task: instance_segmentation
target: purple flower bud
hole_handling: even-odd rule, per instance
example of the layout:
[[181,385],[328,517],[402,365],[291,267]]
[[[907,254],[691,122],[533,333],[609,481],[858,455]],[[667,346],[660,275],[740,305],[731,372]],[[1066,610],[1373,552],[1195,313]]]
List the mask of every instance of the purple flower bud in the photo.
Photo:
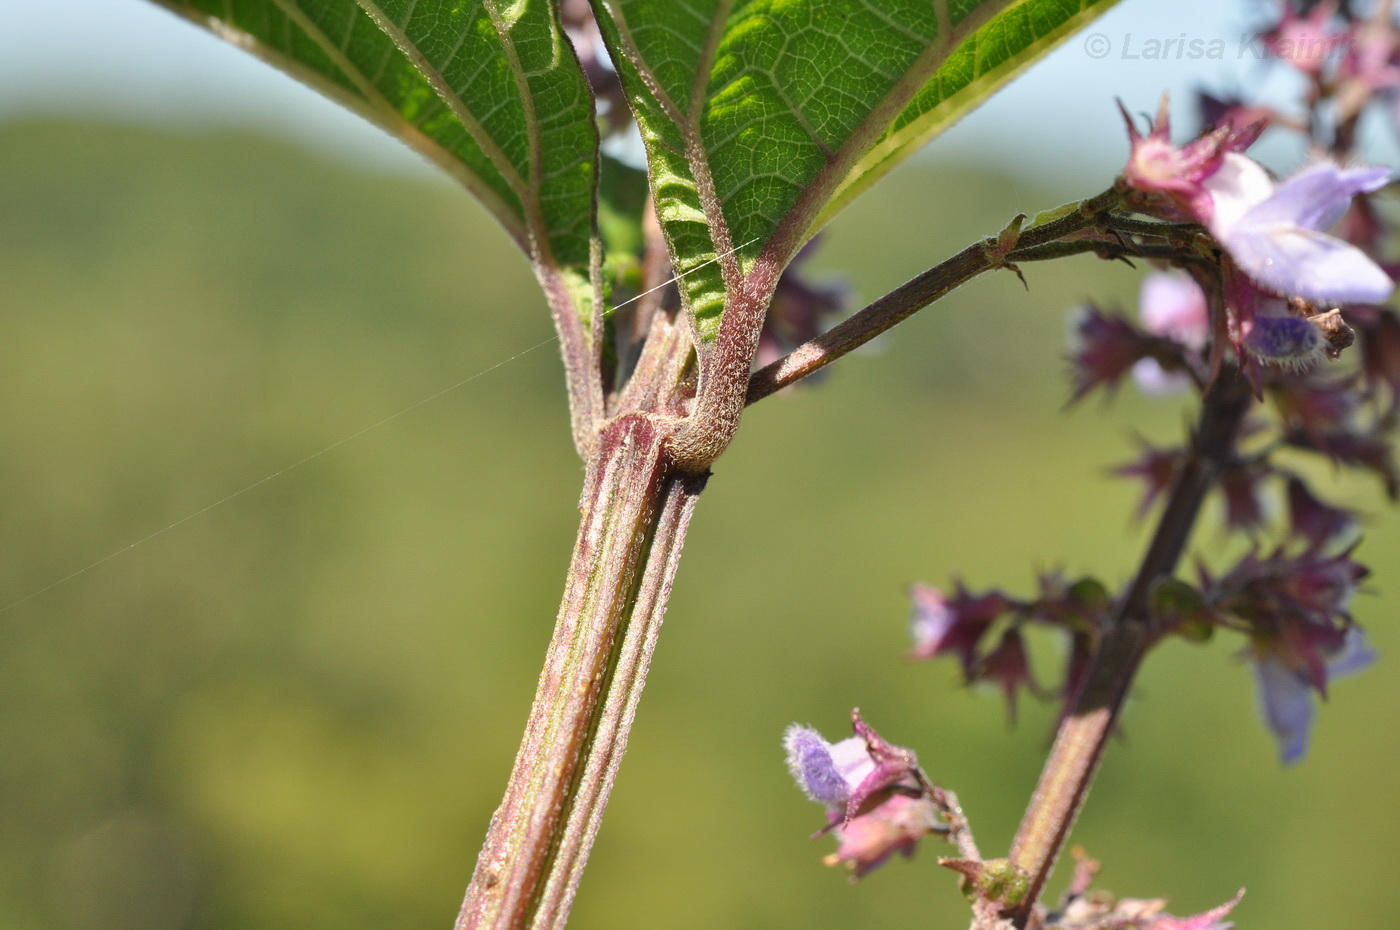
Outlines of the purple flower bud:
[[1324,358],[1327,344],[1316,326],[1305,319],[1292,316],[1259,316],[1254,319],[1244,343],[1245,348],[1261,361],[1294,371],[1305,370]]
[[876,767],[867,750],[865,740],[859,737],[852,737],[832,745],[824,740],[816,729],[794,724],[785,731],[784,743],[788,766],[799,787],[811,799],[834,809],[843,809],[855,790]]

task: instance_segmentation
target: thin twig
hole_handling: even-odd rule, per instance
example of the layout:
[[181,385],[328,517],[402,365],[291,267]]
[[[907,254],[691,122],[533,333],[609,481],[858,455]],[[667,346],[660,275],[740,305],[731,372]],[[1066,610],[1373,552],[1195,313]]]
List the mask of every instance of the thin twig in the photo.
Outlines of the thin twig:
[[1117,189],[1111,189],[1080,203],[1076,209],[1042,224],[1020,231],[1010,251],[999,252],[997,237],[977,242],[883,296],[826,332],[751,375],[746,403],[752,404],[817,371],[881,334],[982,273],[1006,266],[1017,252],[1051,243],[1096,224],[1106,212],[1120,201]]

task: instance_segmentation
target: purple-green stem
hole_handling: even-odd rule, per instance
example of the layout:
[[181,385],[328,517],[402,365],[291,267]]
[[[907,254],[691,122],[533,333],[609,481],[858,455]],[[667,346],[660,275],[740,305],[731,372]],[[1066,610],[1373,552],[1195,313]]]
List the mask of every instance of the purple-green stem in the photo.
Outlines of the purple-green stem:
[[[606,405],[612,418],[593,438],[585,421],[598,422],[590,378],[575,379],[575,432],[589,459],[579,533],[557,622],[525,733],[502,804],[494,815],[457,923],[457,930],[547,930],[564,924],[613,783],[650,662],[691,513],[711,463],[733,438],[743,407],[826,366],[981,273],[1044,257],[1037,250],[1095,225],[1120,199],[1111,189],[1042,224],[1023,230],[1019,218],[997,237],[978,242],[883,297],[782,360],[750,376],[749,369],[764,311],[782,269],[775,262],[757,261],[727,309],[720,335],[702,362],[699,394],[685,417],[681,380],[691,351],[684,326],[657,313],[631,379]],[[564,332],[575,362],[585,349],[576,332]]]
[[1023,900],[1006,915],[1018,929],[1025,927],[1085,799],[1105,747],[1146,652],[1159,634],[1151,622],[1150,599],[1155,583],[1173,573],[1185,549],[1206,496],[1234,451],[1239,430],[1253,399],[1248,384],[1235,368],[1226,366],[1204,396],[1201,418],[1187,458],[1177,475],[1148,548],[1130,588],[1118,604],[1091,663],[1073,709],[1062,720],[1041,777],[1013,843],[1010,859],[1030,876],[1030,888]]
[[[878,299],[840,323],[750,376],[745,403],[752,404],[810,375],[866,343],[986,271],[1015,266],[1016,261],[1032,261],[1043,257],[1036,250],[1095,225],[1121,198],[1116,188],[1080,202],[1076,208],[1050,221],[1021,230],[1014,221],[1002,235],[973,243],[958,253]],[[1096,244],[1088,244],[1091,251],[1100,247]],[[1006,234],[1014,228],[1016,232],[1011,237]]]
[[563,926],[619,765],[658,632],[692,510],[706,479],[673,468],[666,447],[671,434],[665,419],[631,414],[614,421],[600,434],[589,468],[581,507],[582,519],[555,631],[505,797],[494,815],[456,926],[475,930]]

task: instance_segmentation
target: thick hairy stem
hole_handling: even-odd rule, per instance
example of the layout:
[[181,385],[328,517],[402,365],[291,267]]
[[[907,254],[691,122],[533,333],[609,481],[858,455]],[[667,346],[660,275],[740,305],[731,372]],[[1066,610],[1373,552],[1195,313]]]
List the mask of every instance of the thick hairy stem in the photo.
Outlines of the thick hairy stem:
[[613,782],[647,672],[693,506],[706,478],[678,472],[671,465],[665,421],[635,414],[615,420],[602,432],[590,465],[582,505],[582,518],[564,597],[528,723],[503,802],[494,815],[456,926],[460,930],[541,930],[563,926]]
[[1011,859],[1031,876],[1030,892],[1009,916],[1017,927],[1024,927],[1061,850],[1089,788],[1101,756],[1145,652],[1155,636],[1148,607],[1153,586],[1160,579],[1171,575],[1184,551],[1206,495],[1233,452],[1240,426],[1251,403],[1250,387],[1233,367],[1224,369],[1204,398],[1202,417],[1187,458],[1177,476],[1158,525],[1131,586],[1117,607],[1093,659],[1073,710],[1061,722],[1050,755],[1012,847]]

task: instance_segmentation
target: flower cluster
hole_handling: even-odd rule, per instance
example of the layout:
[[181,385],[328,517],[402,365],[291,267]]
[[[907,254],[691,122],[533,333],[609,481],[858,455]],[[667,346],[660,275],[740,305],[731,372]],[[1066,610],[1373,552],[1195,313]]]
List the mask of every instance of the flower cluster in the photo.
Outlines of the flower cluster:
[[1296,762],[1305,754],[1315,712],[1314,695],[1325,696],[1330,681],[1365,668],[1376,659],[1361,629],[1353,625],[1348,608],[1358,585],[1370,572],[1346,551],[1328,556],[1314,548],[1292,556],[1278,549],[1266,557],[1252,551],[1222,577],[1214,579],[1204,567],[1200,573],[1202,600],[1211,622],[1246,634],[1264,716],[1279,743],[1281,759],[1286,763]]
[[[1179,148],[1172,143],[1165,102],[1146,134],[1127,117],[1130,152],[1120,183],[1130,209],[1168,224],[1180,247],[1170,269],[1147,274],[1140,294],[1139,323],[1090,307],[1080,310],[1071,355],[1074,400],[1098,388],[1113,389],[1129,373],[1142,392],[1156,396],[1210,387],[1223,367],[1236,363],[1270,405],[1253,411],[1214,465],[1226,528],[1255,539],[1254,551],[1216,580],[1203,568],[1199,590],[1175,581],[1154,604],[1158,631],[1206,635],[1218,625],[1246,635],[1264,716],[1287,763],[1304,755],[1318,695],[1325,695],[1327,681],[1369,665],[1374,656],[1347,612],[1348,598],[1368,571],[1352,559],[1358,515],[1324,500],[1300,472],[1278,461],[1281,450],[1320,455],[1335,465],[1373,472],[1393,500],[1400,492],[1391,434],[1400,418],[1400,317],[1380,305],[1394,290],[1384,251],[1393,237],[1371,196],[1388,183],[1388,169],[1348,166],[1357,117],[1371,101],[1392,109],[1400,96],[1400,34],[1383,11],[1363,20],[1322,2],[1303,13],[1286,4],[1281,20],[1261,38],[1268,49],[1311,82],[1308,119],[1202,95],[1208,130]],[[1144,482],[1141,513],[1146,514],[1175,487],[1195,454],[1192,443],[1162,447],[1143,441],[1141,454],[1116,472]],[[1332,151],[1280,183],[1244,153],[1266,126],[1309,132],[1315,147]],[[1266,558],[1258,554],[1258,538],[1269,529],[1272,500],[1287,504],[1278,549]],[[1359,356],[1350,367],[1327,364],[1359,339]],[[1210,237],[1188,243],[1178,224],[1194,224]]]
[[[1328,232],[1347,214],[1355,197],[1377,191],[1389,182],[1388,168],[1344,167],[1329,160],[1320,160],[1277,183],[1264,167],[1243,153],[1264,128],[1264,120],[1241,130],[1231,121],[1178,148],[1172,142],[1165,98],[1156,119],[1145,136],[1125,112],[1131,149],[1121,180],[1127,201],[1136,212],[1175,223],[1194,223],[1206,228],[1219,252],[1217,269],[1226,326],[1236,356],[1259,383],[1259,364],[1298,370],[1310,368],[1334,346],[1325,333],[1325,311],[1339,304],[1374,304],[1387,300],[1395,286],[1386,271],[1359,247]],[[1144,288],[1144,319],[1159,318],[1172,304],[1195,299],[1193,295],[1163,283]],[[1172,339],[1182,345],[1202,342],[1199,326]],[[1102,348],[1096,357],[1076,359],[1081,369],[1106,353]],[[1140,346],[1140,359],[1153,354]]]
[[[1096,579],[1085,577],[1072,582],[1053,572],[1041,577],[1039,597],[1022,601],[995,590],[975,595],[958,584],[950,597],[938,589],[920,584],[911,587],[913,606],[911,629],[914,642],[912,657],[925,660],[949,653],[958,657],[967,683],[988,682],[1005,693],[1011,717],[1015,718],[1018,694],[1023,689],[1038,697],[1048,697],[1055,693],[1072,694],[1080,681],[1110,607],[1106,589]],[[1033,677],[1023,631],[1031,623],[1063,632],[1070,644],[1061,687],[1056,693],[1041,688]]]
[[826,741],[816,730],[793,723],[783,738],[788,766],[797,784],[809,798],[827,807],[827,824],[813,838],[832,832],[838,841],[838,850],[824,859],[825,864],[847,866],[855,880],[881,865],[895,852],[911,857],[920,839],[930,833],[946,833],[938,804],[930,795],[913,752],[887,743],[853,711],[852,719],[855,736],[833,744]]
[[[1308,460],[1372,473],[1392,500],[1400,497],[1393,433],[1400,422],[1400,316],[1387,307],[1400,266],[1393,251],[1396,232],[1376,196],[1390,184],[1390,169],[1358,164],[1354,151],[1362,113],[1380,107],[1400,123],[1400,35],[1384,2],[1365,15],[1325,2],[1289,4],[1259,42],[1309,82],[1304,115],[1202,95],[1205,128],[1184,144],[1173,142],[1166,99],[1145,128],[1126,113],[1128,159],[1112,191],[1077,205],[1094,222],[1061,242],[1005,252],[1017,261],[1082,253],[1149,263],[1135,317],[1089,304],[1079,309],[1070,335],[1071,403],[1130,381],[1149,397],[1195,394],[1200,409],[1193,430],[1177,445],[1142,441],[1140,454],[1115,472],[1143,483],[1139,517],[1161,510],[1160,521],[1135,576],[1117,592],[1091,577],[1042,576],[1035,596],[1022,599],[998,589],[911,587],[913,658],[952,657],[968,684],[988,684],[1005,694],[1013,720],[1021,693],[1062,700],[1069,733],[1091,715],[1073,714],[1076,704],[1123,699],[1143,651],[1170,636],[1205,642],[1219,633],[1238,636],[1255,680],[1260,710],[1285,765],[1305,756],[1319,701],[1334,681],[1369,666],[1376,658],[1350,608],[1369,570],[1357,560],[1359,514],[1314,489]],[[830,745],[813,731],[794,726],[787,735],[789,765],[808,796],[826,805],[842,846],[832,859],[862,874],[941,825],[956,834],[962,813],[938,802],[912,764],[888,763],[868,737]],[[1088,889],[1096,867],[1085,859],[1056,911],[1015,898],[1027,874],[1020,860],[985,860],[967,852],[941,863],[962,873],[977,912],[1061,930],[1227,930],[1236,899],[1193,918],[1172,917],[1161,900],[1117,899]],[[1205,503],[1217,505],[1239,558],[1215,567],[1202,558],[1193,581],[1177,577]],[[1280,180],[1247,153],[1265,131],[1300,132],[1309,137],[1310,162]],[[1033,671],[1027,633],[1033,626],[1057,632],[1068,644],[1053,687]]]

